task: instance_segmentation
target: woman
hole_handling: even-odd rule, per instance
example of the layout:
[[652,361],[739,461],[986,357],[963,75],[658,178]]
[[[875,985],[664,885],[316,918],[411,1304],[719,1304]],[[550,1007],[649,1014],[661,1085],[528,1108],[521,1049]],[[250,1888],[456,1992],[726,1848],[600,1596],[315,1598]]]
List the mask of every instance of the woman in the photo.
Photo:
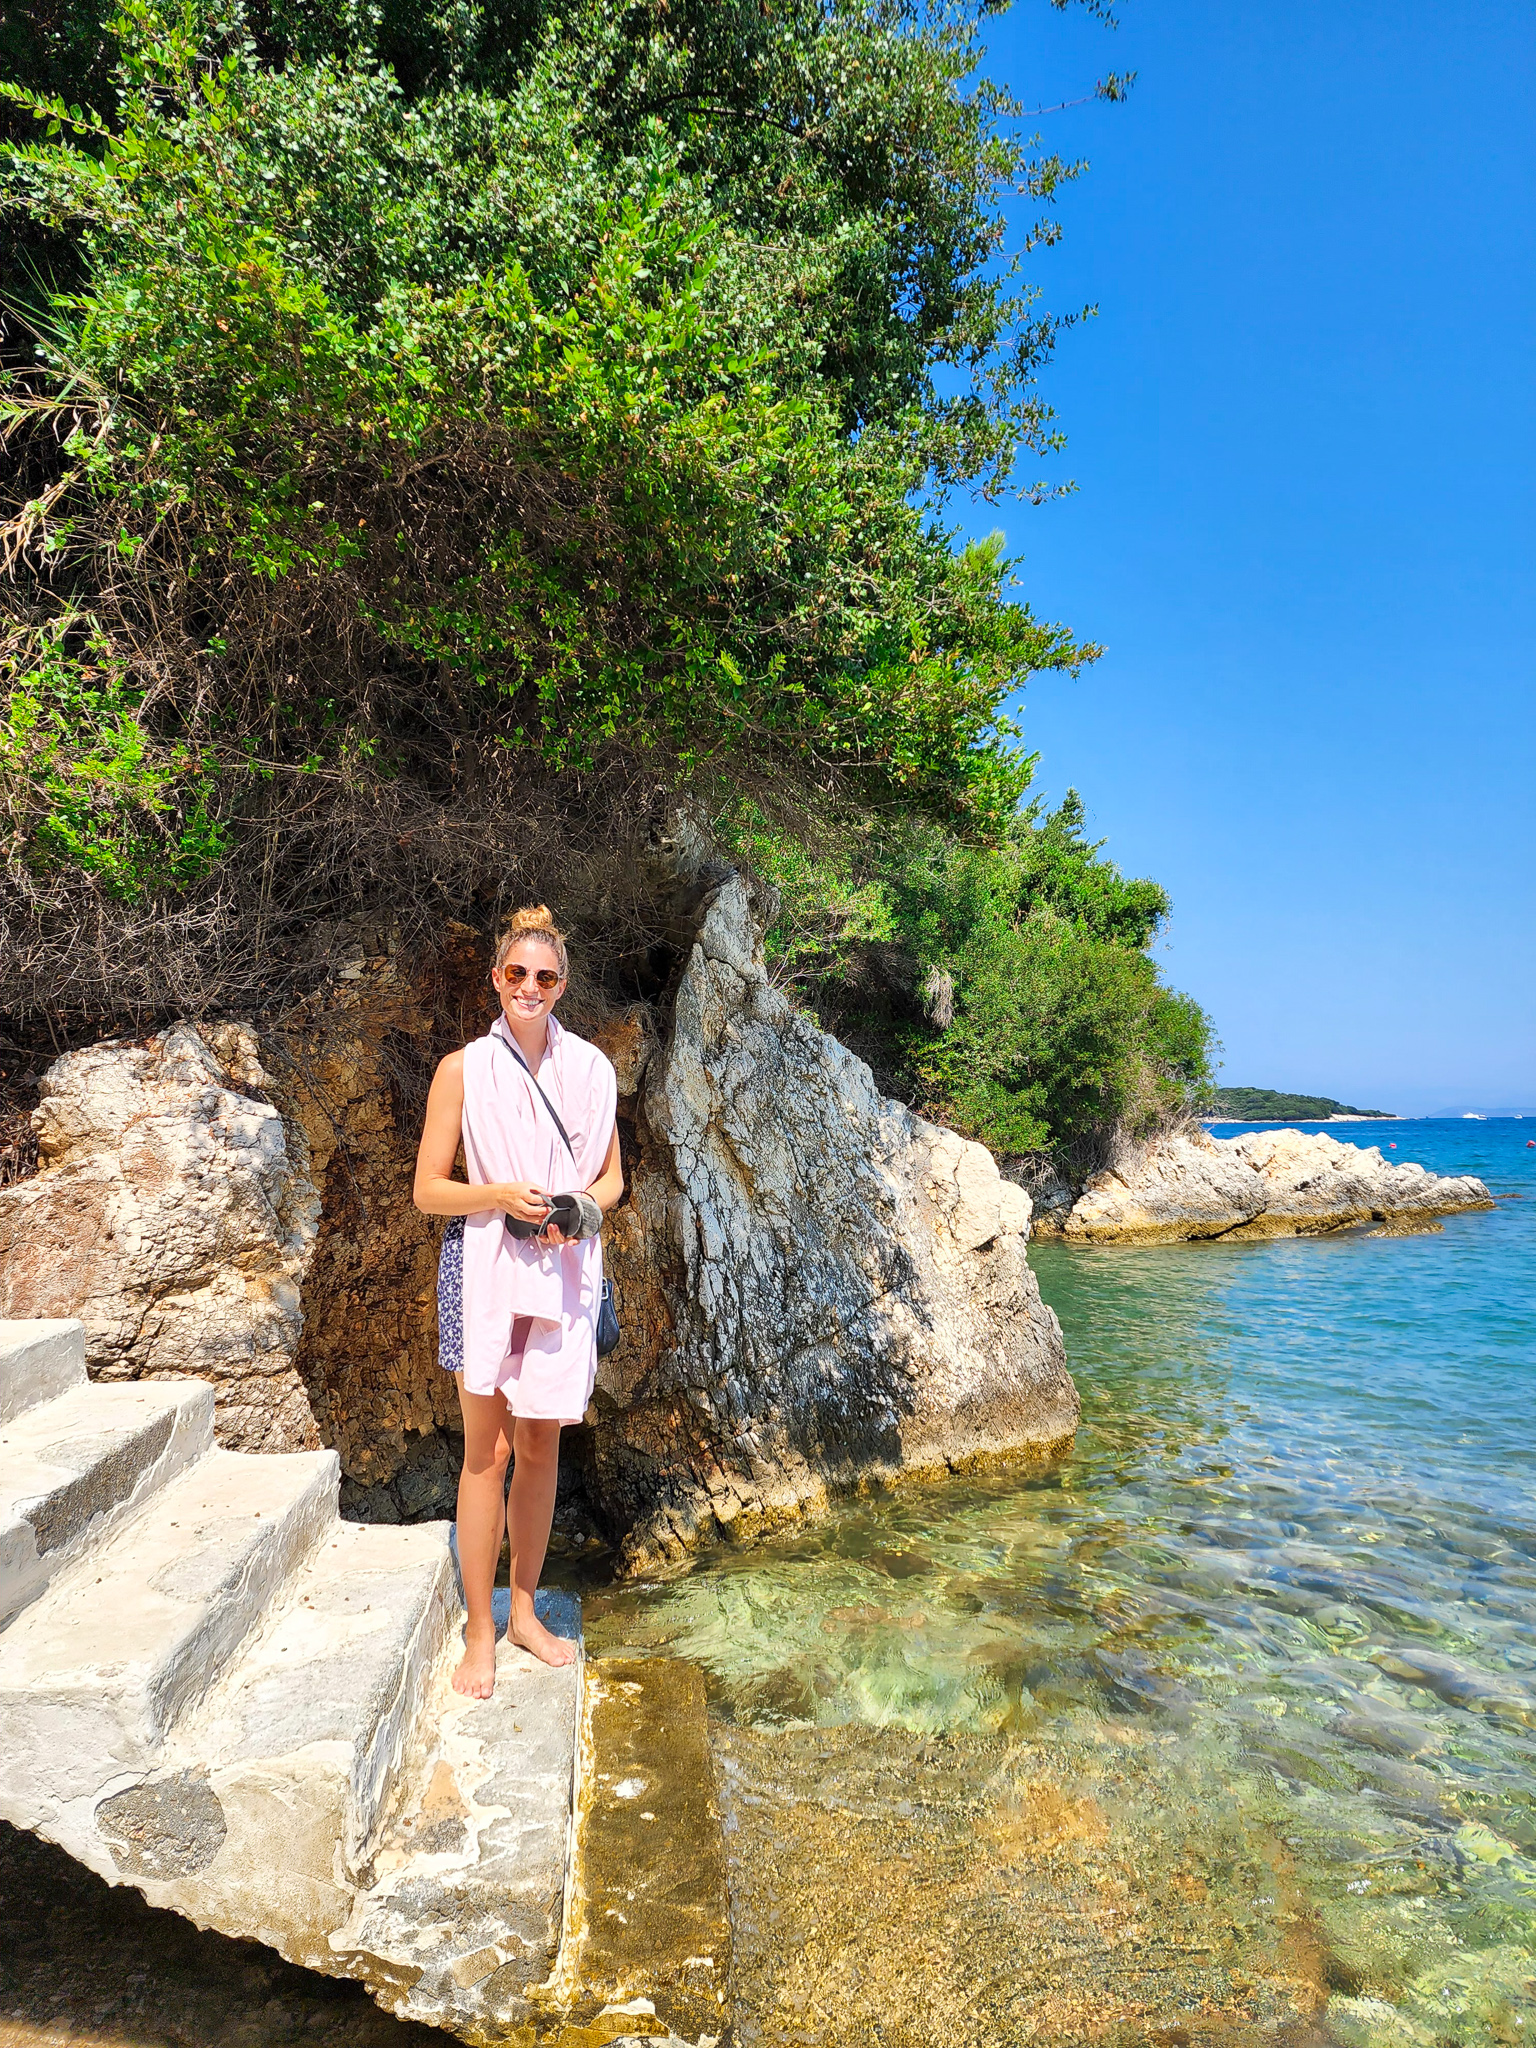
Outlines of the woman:
[[[500,941],[491,977],[503,1010],[488,1034],[442,1060],[431,1085],[416,1169],[413,1198],[419,1210],[448,1218],[439,1270],[439,1359],[457,1377],[466,1443],[458,1496],[459,1559],[468,1612],[464,1656],[452,1679],[455,1690],[477,1699],[491,1696],[495,1677],[494,1577],[504,1530],[511,1547],[511,1640],[552,1666],[572,1662],[575,1646],[549,1632],[534,1614],[534,1596],[547,1549],[555,1499],[560,1428],[581,1421],[596,1377],[595,1329],[603,1280],[598,1225],[622,1192],[614,1067],[597,1048],[561,1028],[551,1013],[567,986],[568,960],[564,941],[543,905],[518,910]],[[554,1195],[586,1195],[587,1202],[560,1205],[564,1228],[550,1220]],[[462,1140],[468,1180],[452,1178]],[[505,1477],[509,1457],[515,1466],[509,1495]]]

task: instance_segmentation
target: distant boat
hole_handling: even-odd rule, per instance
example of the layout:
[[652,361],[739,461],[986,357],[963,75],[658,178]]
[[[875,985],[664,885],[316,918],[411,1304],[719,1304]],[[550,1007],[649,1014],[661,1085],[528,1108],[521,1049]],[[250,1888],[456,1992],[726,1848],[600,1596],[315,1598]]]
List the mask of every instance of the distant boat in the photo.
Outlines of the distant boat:
[[1485,1116],[1481,1113],[1475,1112],[1467,1112],[1463,1114],[1463,1120],[1487,1120]]

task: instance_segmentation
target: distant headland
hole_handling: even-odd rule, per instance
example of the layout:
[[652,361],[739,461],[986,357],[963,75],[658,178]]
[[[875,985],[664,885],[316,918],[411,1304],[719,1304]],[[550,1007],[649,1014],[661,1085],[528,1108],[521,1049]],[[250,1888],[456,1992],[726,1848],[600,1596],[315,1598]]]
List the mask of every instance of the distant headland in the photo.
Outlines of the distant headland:
[[1288,1093],[1270,1089],[1234,1086],[1215,1090],[1210,1099],[1208,1117],[1248,1122],[1271,1121],[1324,1121],[1347,1117],[1351,1118],[1395,1120],[1395,1113],[1376,1109],[1361,1109],[1324,1097]]

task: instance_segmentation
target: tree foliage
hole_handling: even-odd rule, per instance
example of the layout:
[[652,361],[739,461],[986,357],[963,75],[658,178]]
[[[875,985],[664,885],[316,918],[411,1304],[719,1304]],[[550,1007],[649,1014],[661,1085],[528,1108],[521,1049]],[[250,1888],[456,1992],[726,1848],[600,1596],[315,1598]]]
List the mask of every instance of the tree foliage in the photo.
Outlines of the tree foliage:
[[21,485],[4,538],[16,593],[4,641],[8,713],[0,738],[12,892],[34,924],[161,914],[204,880],[231,914],[266,906],[235,950],[249,958],[365,883],[377,906],[483,884],[443,852],[529,780],[642,768],[654,785],[801,788],[904,803],[981,834],[1001,826],[1026,780],[1003,703],[1027,675],[1092,654],[1009,599],[996,547],[954,548],[937,509],[952,487],[1002,488],[1019,450],[1053,439],[1032,383],[1055,326],[1032,317],[999,259],[1002,197],[1020,187],[1046,202],[1070,168],[1010,140],[1005,101],[974,78],[975,23],[896,5],[457,5],[434,11],[274,6],[258,17],[236,0],[128,0],[108,26],[117,88],[109,110],[12,81],[6,100],[43,131],[3,150],[6,208],[74,253],[76,277],[41,294],[39,364],[10,375],[0,424]]
[[907,821],[817,856],[776,832],[760,814],[738,812],[724,827],[742,855],[778,892],[768,947],[781,976],[798,982],[833,1025],[871,1059],[888,1087],[1005,1154],[1083,1153],[1107,1130],[1142,1133],[1190,1112],[1210,1084],[1213,1047],[1208,1020],[1193,1000],[1166,988],[1148,951],[1169,911],[1167,894],[1154,882],[1128,879],[1084,836],[1082,800],[1071,791],[1052,813],[1035,804],[1017,813],[996,844],[968,843],[930,821]]
[[[1063,323],[1040,310],[1019,266],[1056,233],[1051,201],[1078,169],[1028,141],[1013,103],[979,71],[984,9],[930,0],[240,0],[47,0],[0,33],[0,208],[13,256],[0,430],[14,481],[0,534],[0,819],[4,858],[1,1005],[59,1028],[267,998],[321,970],[335,920],[364,913],[413,934],[496,905],[606,836],[612,853],[649,813],[691,799],[788,876],[777,946],[854,1000],[853,957],[899,959],[909,980],[883,1041],[906,1086],[997,1142],[1022,1150],[1173,1089],[1199,1065],[1202,1025],[1159,987],[1145,950],[1164,900],[1095,859],[1074,812],[1020,812],[1032,769],[1006,708],[1027,677],[1095,656],[1016,600],[998,542],[959,546],[945,508],[952,494],[1045,493],[1020,467],[1059,445],[1035,381]],[[916,990],[935,974],[953,985],[953,1016],[926,1017]],[[1040,220],[1010,254],[1004,208],[1022,193]]]

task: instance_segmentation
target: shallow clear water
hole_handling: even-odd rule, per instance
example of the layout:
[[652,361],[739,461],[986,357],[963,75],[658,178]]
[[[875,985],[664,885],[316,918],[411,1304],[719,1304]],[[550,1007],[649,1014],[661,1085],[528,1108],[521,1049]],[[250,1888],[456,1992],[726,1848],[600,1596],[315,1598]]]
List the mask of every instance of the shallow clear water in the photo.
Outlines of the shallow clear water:
[[[1167,1855],[1189,1871],[1207,1832],[1208,1917],[1228,1941],[1263,1937],[1266,1912],[1315,1929],[1317,2038],[1381,2048],[1463,2048],[1536,2039],[1536,1156],[1536,1121],[1339,1126],[1346,1142],[1397,1142],[1393,1157],[1480,1175],[1501,1198],[1497,1210],[1449,1219],[1438,1234],[1115,1250],[1034,1249],[1041,1289],[1061,1317],[1085,1413],[1072,1458],[1044,1476],[964,1480],[851,1505],[827,1525],[752,1551],[707,1559],[680,1581],[589,1594],[586,1625],[592,1650],[666,1648],[705,1666],[717,1712],[747,1735],[813,1729],[979,1739],[976,1769],[992,1786],[1011,1745],[1085,1789],[1085,1762],[1109,1744],[1136,1748],[1136,1792],[1095,1790],[1134,1835],[1147,1874]],[[1231,1851],[1245,1834],[1284,1844],[1285,1883],[1257,1879]]]

